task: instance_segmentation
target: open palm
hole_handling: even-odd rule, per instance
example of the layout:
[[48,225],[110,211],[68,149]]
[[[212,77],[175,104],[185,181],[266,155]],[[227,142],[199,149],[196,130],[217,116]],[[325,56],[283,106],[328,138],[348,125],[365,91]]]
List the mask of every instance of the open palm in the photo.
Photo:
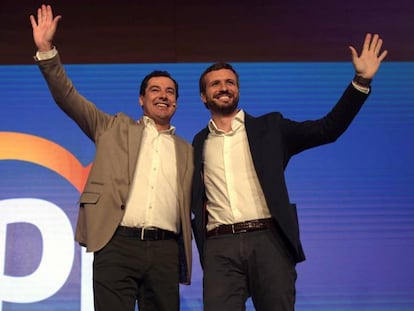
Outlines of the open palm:
[[351,51],[352,56],[352,60],[356,73],[360,76],[367,79],[372,79],[375,74],[378,70],[381,63],[388,53],[389,52],[385,50],[381,52],[383,41],[378,34],[372,35],[368,33],[365,38],[362,51],[359,57],[355,48],[351,46],[349,47]]
[[30,19],[33,31],[33,38],[36,45],[39,51],[49,51],[52,47],[52,41],[56,31],[58,23],[62,16],[53,17],[52,9],[50,5],[42,5],[37,11],[37,22],[33,15],[30,16]]

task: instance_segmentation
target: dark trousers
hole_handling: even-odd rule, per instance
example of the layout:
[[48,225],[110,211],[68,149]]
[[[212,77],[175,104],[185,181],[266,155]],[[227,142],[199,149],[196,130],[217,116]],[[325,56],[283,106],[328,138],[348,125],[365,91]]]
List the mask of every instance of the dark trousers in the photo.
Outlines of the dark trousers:
[[273,230],[267,229],[260,231],[213,236],[207,239],[204,252],[204,268],[203,289],[204,311],[241,311],[246,309],[245,304],[248,297],[252,296],[252,301],[257,311],[294,311],[295,297],[295,284],[297,275],[294,262],[283,243]]
[[134,311],[137,300],[139,311],[179,311],[179,279],[178,248],[176,240],[142,241],[134,237],[116,236],[101,250],[94,254],[93,271],[94,301],[96,311]]

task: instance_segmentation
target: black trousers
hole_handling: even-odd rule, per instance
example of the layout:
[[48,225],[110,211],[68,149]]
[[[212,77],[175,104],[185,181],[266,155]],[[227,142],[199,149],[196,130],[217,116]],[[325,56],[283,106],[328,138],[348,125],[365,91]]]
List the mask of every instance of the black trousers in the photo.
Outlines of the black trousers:
[[260,231],[221,235],[208,238],[205,245],[204,258],[203,297],[205,311],[241,311],[246,309],[245,304],[248,297],[252,297],[252,301],[257,311],[290,311],[294,310],[295,299],[296,265],[282,241],[271,228]]
[[178,246],[176,240],[142,241],[134,237],[116,236],[101,250],[94,254],[93,271],[94,301],[96,311],[134,311],[137,302],[140,311],[179,311],[179,281]]

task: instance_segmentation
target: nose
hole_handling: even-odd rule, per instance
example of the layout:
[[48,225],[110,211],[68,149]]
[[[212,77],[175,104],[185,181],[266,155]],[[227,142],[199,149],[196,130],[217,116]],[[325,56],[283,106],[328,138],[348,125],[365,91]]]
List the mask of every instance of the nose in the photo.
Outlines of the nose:
[[227,84],[225,83],[220,83],[220,90],[226,91],[228,88],[227,89]]
[[160,98],[165,99],[167,98],[167,92],[164,90],[160,90],[159,95]]

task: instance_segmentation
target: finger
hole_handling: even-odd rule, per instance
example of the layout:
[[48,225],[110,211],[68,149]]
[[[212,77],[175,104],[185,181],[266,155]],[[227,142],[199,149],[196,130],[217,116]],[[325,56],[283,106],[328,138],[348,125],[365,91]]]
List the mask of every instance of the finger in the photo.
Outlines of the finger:
[[349,46],[349,48],[351,52],[352,62],[354,65],[355,67],[356,65],[356,64],[358,61],[358,53],[356,49],[352,46]]
[[50,5],[47,5],[44,10],[45,18],[46,22],[51,23],[53,19],[53,15],[52,10]]
[[363,50],[367,50],[368,51],[370,46],[371,38],[371,34],[369,33],[367,33],[365,37],[364,43],[363,46]]
[[383,44],[383,40],[381,39],[379,39],[377,44],[375,48],[375,51],[376,55],[379,55]]
[[387,50],[384,50],[379,57],[380,58],[378,58],[381,63],[385,58],[387,56],[388,52]]
[[376,51],[376,47],[379,39],[379,35],[377,34],[375,34],[372,38],[370,46],[370,50],[373,51],[377,52]]
[[37,27],[37,25],[35,17],[32,15],[30,15],[30,21],[33,29]]
[[48,23],[50,20],[48,14],[47,7],[46,5],[42,5],[41,8],[41,14],[42,22],[44,23]]
[[51,6],[49,4],[47,7],[48,16],[49,16],[52,20],[54,15],[53,14],[53,10]]
[[53,24],[57,25],[57,24],[62,17],[62,16],[59,15],[57,16],[53,19]]
[[38,8],[37,11],[37,18],[38,24],[41,24],[42,22],[42,12],[41,8]]
[[357,51],[356,50],[353,46],[349,46],[349,48],[351,52],[352,58],[354,58],[358,57]]

